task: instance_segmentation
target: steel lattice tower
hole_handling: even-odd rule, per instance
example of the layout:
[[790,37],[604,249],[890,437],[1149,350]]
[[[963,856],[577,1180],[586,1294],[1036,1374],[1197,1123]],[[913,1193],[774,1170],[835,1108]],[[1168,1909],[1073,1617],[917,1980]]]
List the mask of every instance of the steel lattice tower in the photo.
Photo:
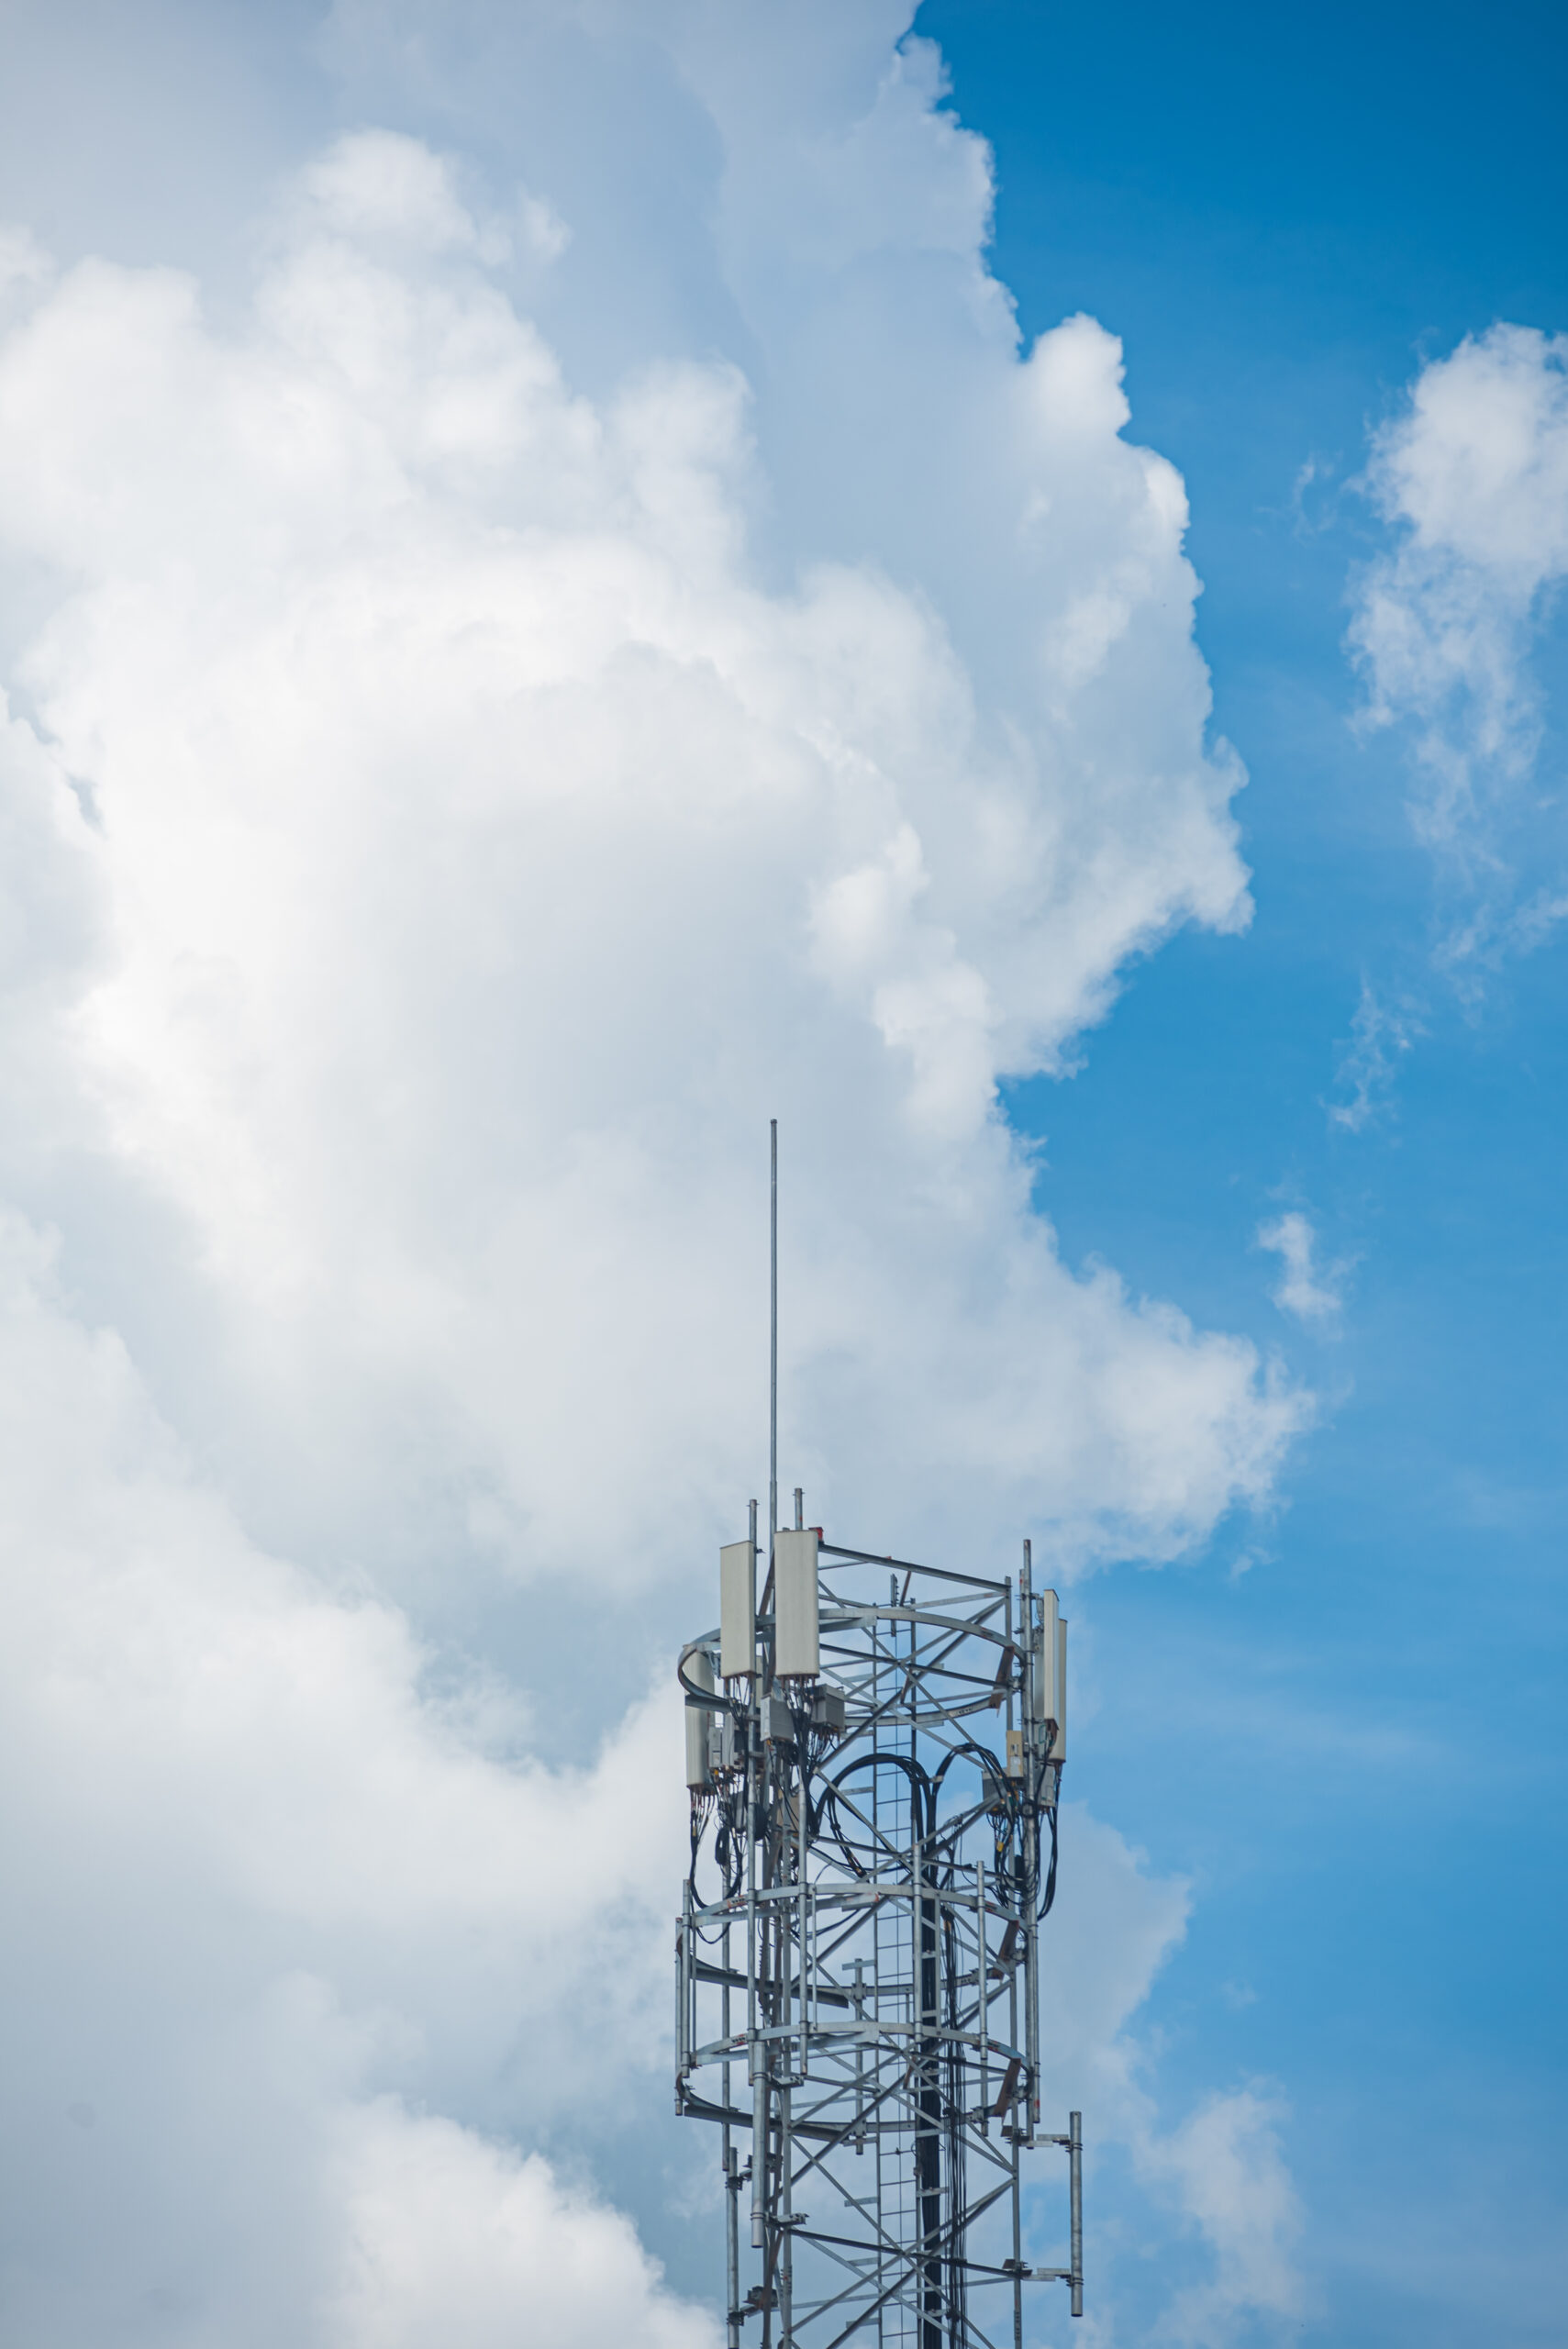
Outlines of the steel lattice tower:
[[[676,1936],[676,2111],[718,2125],[726,2198],[728,2342],[738,2349],[753,2316],[763,2349],[833,2349],[851,2337],[917,2349],[993,2349],[1006,2322],[1021,2349],[1026,2281],[1066,2282],[1074,2317],[1083,2310],[1080,2114],[1059,2134],[1039,2129],[1039,1936],[1055,1894],[1058,1797],[1065,1753],[1066,1629],[1054,1591],[1034,1591],[1029,1542],[1018,1583],[846,1549],[805,1525],[798,1487],[793,1529],[777,1529],[777,1128],[773,1125],[769,1538],[762,1553],[754,1501],[748,1537],[720,1551],[720,1624],[681,1650],[693,1852]],[[1047,2144],[1069,2153],[1070,2265],[1032,2268],[1022,2254],[1023,2154]]]
[[[1056,1807],[1064,1745],[1064,1631],[1053,1594],[1032,1591],[1027,1553],[1019,1584],[848,1551],[798,1523],[776,1537],[759,1607],[751,1540],[722,1553],[722,1624],[682,1651],[694,1851],[677,1939],[677,2109],[719,2124],[728,2205],[728,2340],[756,2313],[768,2349],[862,2339],[946,2349],[1021,2339],[1025,2280],[1066,2281],[1082,2312],[1078,2114],[1064,2135],[1039,2131],[1038,1942],[1054,1889]],[[1037,2145],[1065,2145],[1070,2154],[1071,2255],[1068,2268],[1030,2269],[1021,2253],[1023,2155]],[[742,2199],[750,2209],[750,2258],[742,2258]]]

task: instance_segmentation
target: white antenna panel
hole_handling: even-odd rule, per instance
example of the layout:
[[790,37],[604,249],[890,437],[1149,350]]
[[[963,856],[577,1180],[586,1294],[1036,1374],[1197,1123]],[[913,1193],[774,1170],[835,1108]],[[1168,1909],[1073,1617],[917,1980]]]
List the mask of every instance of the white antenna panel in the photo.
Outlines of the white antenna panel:
[[817,1564],[818,1540],[815,1529],[780,1530],[773,1538],[775,1645],[773,1669],[776,1677],[817,1677],[820,1672]]

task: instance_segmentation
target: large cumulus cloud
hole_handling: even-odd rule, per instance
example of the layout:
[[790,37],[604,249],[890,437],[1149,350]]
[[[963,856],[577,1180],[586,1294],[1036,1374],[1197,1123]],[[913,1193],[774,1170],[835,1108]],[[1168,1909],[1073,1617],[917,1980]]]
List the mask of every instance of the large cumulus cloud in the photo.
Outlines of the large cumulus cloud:
[[[938,609],[868,564],[820,563],[775,594],[748,562],[745,507],[762,474],[742,380],[728,363],[657,362],[601,406],[573,393],[537,330],[484,281],[477,229],[429,152],[391,134],[359,135],[308,173],[245,333],[217,337],[181,277],[81,265],[13,333],[0,374],[0,512],[11,538],[71,583],[20,664],[46,740],[82,803],[81,859],[103,919],[70,1041],[111,1149],[183,1217],[228,1337],[248,1443],[265,1422],[417,1509],[423,1482],[462,1478],[518,1567],[573,1562],[586,1482],[618,1572],[658,1561],[634,1530],[662,1463],[704,1504],[733,1486],[756,1421],[757,1136],[776,1107],[797,1174],[790,1324],[802,1436],[829,1475],[828,1428],[886,1507],[912,1426],[939,1484],[979,1471],[1000,1522],[1025,1513],[1072,1546],[1171,1550],[1265,1486],[1295,1407],[1262,1390],[1250,1352],[1060,1266],[994,1108],[997,1075],[1057,1064],[1134,952],[1184,914],[1235,920],[1244,901],[1225,805],[1235,774],[1206,758],[1179,489],[1166,466],[1125,445],[1116,345],[1088,320],[1069,321],[1020,364],[997,353],[994,408],[1018,458],[1015,530],[1044,534],[1062,484],[1081,506],[1097,467],[1108,489],[1092,575],[1040,559],[1051,593],[1013,707],[983,704]],[[1129,640],[1174,625],[1190,693],[1162,710]],[[1158,765],[1094,715],[1106,696],[1162,730]],[[387,1479],[388,1421],[405,1458]]]
[[[20,2299],[32,2340],[250,2337],[399,2345],[460,2337],[497,2340],[558,2243],[559,2338],[706,2340],[574,2163],[573,2115],[660,2063],[666,1907],[681,1842],[671,1706],[645,1697],[648,1649],[706,1619],[708,1545],[756,1487],[762,1412],[765,1119],[785,1132],[785,1467],[840,1523],[1003,1561],[1027,1529],[1067,1573],[1109,1555],[1174,1556],[1235,1506],[1262,1505],[1305,1407],[1242,1343],[1061,1258],[995,1100],[1004,1075],[1069,1069],[1133,960],[1183,921],[1243,922],[1230,754],[1209,744],[1179,478],[1129,440],[1115,339],[1076,317],[1020,355],[1007,299],[983,266],[990,173],[898,10],[439,13],[340,8],[328,39],[393,124],[337,138],[275,195],[252,288],[219,314],[179,271],[50,261],[12,238],[0,367],[0,536],[16,588],[6,764],[6,1323],[13,1837],[31,1897],[12,1961],[30,2033],[22,2132],[46,2143]],[[1078,1920],[1079,2054],[1127,2139],[1205,2227],[1215,2190],[1136,2091],[1124,2031],[1180,1916],[1113,1836],[1086,1825]],[[406,58],[457,118],[446,47],[460,15],[473,43],[524,44],[534,146],[513,168],[408,129]],[[585,135],[621,117],[631,86],[663,171],[640,163],[652,227]],[[1208,2126],[1232,2168],[1266,2135],[1262,2105]],[[1289,2306],[1271,2253],[1230,2303]],[[555,1737],[563,1683],[586,1690],[571,1753]]]

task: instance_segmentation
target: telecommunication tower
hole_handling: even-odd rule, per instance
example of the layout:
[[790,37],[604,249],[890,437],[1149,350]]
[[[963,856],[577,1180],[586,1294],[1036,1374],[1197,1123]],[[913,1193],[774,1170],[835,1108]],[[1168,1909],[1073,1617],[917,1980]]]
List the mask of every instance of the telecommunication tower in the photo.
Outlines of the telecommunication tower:
[[[793,1527],[777,1525],[777,1137],[773,1130],[772,1447],[767,1543],[751,1502],[748,1536],[720,1550],[718,1624],[681,1650],[693,1848],[676,1938],[677,2111],[717,2125],[726,2202],[728,2343],[773,2349],[833,2349],[852,2338],[887,2349],[993,2349],[1007,2334],[1022,2349],[1026,2283],[1060,2280],[1083,2312],[1080,2114],[1058,2133],[1040,2128],[1039,1938],[1056,1890],[1057,1807],[1065,1743],[1066,1625],[1053,1591],[1034,1589],[1028,1542],[1018,1581],[885,1557],[827,1541],[795,1490]],[[1068,2153],[1069,2265],[1037,2268],[1022,2254],[1025,2156],[1042,2146]]]

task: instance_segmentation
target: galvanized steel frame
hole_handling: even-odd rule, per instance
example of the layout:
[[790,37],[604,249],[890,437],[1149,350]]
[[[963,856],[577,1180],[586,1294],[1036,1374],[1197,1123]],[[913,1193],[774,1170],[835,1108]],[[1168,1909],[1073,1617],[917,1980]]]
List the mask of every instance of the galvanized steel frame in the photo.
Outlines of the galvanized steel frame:
[[[713,1782],[693,1793],[694,1857],[677,1931],[676,2110],[718,2125],[727,2214],[726,2301],[729,2349],[835,2349],[851,2337],[920,2349],[996,2349],[1001,2324],[1021,2349],[1026,2282],[1061,2280],[1082,2313],[1081,2125],[1042,2133],[1040,2125],[1039,1954],[1042,1832],[1053,1835],[1062,1763],[1041,1676],[1043,1597],[1032,1592],[1028,1548],[1018,1585],[822,1543],[818,1556],[822,1679],[774,1685],[770,1671],[772,1573],[759,1606],[757,1674],[708,1690],[690,1668],[699,1654],[719,1663],[717,1628],[682,1650],[682,1687],[712,1723]],[[1023,2256],[1023,2155],[1041,2145],[1066,2149],[1070,2167],[1070,2265],[1033,2268]],[[709,1836],[728,1861],[716,1898],[697,1879],[714,1873]],[[819,1696],[827,1688],[843,1697],[843,1730]],[[751,2216],[743,2251],[742,2195]]]

